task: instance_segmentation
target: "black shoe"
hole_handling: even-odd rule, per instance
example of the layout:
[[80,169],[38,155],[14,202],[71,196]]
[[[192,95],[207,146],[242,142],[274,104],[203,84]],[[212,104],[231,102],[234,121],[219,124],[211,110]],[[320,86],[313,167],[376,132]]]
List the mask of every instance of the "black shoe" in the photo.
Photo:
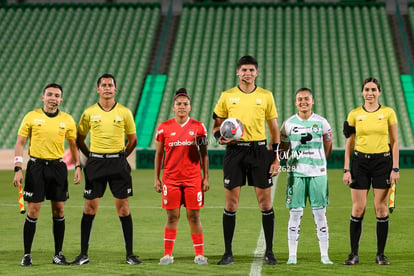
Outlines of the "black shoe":
[[87,255],[82,255],[82,254],[78,256],[77,256],[75,260],[72,263],[71,261],[71,265],[82,265],[87,264],[89,263],[89,259]]
[[358,263],[359,263],[359,256],[353,253],[351,253],[350,255],[349,253],[348,259],[344,261],[343,265],[354,265]]
[[277,263],[277,261],[275,257],[273,252],[271,251],[270,251],[265,254],[265,261],[267,265],[276,265]]
[[226,265],[233,264],[234,261],[233,258],[232,254],[227,254],[225,253],[221,259],[217,264],[220,265]]
[[31,254],[25,254],[22,259],[21,262],[21,266],[32,266],[32,258]]
[[389,265],[390,263],[387,259],[387,257],[382,254],[378,255],[376,257],[376,263],[380,265]]
[[133,255],[129,255],[131,256],[127,256],[126,259],[126,263],[132,265],[139,265],[143,263],[135,256]]
[[52,260],[53,264],[62,265],[68,265],[67,261],[66,263],[66,260],[65,256],[61,253],[63,252],[59,252],[59,254],[55,255]]

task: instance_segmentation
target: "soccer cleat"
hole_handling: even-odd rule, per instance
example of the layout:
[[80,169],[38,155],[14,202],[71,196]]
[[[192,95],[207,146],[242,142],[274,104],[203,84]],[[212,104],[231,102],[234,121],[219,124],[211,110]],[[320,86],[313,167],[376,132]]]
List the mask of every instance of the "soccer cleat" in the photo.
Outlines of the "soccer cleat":
[[196,257],[195,255],[194,262],[195,264],[202,265],[207,265],[208,263],[208,258],[207,258],[202,255],[197,255]]
[[31,254],[25,254],[22,259],[21,262],[21,266],[32,266],[32,258]]
[[82,254],[78,256],[77,256],[75,260],[70,264],[73,265],[82,265],[87,264],[89,263],[89,259],[87,255],[82,255]]
[[276,265],[277,263],[276,259],[272,251],[270,251],[265,254],[265,261],[267,265]]
[[344,261],[343,265],[354,265],[358,263],[359,263],[359,256],[353,253],[351,253],[350,255],[349,253],[348,259]]
[[174,257],[170,255],[166,254],[168,255],[166,255],[160,259],[159,265],[166,265],[173,264],[174,262]]
[[294,256],[291,257],[290,256],[286,264],[291,265],[292,264],[296,265],[297,263],[297,258]]
[[325,256],[321,257],[321,263],[325,265],[332,265],[333,263],[329,258],[328,256]]
[[59,252],[59,254],[57,254],[53,257],[52,262],[53,264],[62,265],[68,265],[67,261],[66,263],[66,259],[65,256],[61,253],[63,252]]
[[378,255],[376,257],[376,263],[380,265],[389,265],[390,263],[387,259],[387,257],[382,254]]
[[132,265],[139,265],[143,263],[135,256],[133,255],[129,255],[131,256],[127,256],[126,259],[126,263]]
[[226,265],[233,264],[234,260],[233,261],[233,256],[230,254],[226,254],[226,253],[222,256],[221,260],[216,264],[221,265]]

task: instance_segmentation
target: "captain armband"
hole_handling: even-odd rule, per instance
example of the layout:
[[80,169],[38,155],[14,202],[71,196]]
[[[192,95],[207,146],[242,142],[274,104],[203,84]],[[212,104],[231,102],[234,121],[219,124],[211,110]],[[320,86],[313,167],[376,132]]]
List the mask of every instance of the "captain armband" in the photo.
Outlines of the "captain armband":
[[348,121],[344,121],[343,128],[343,133],[346,138],[349,138],[351,135],[356,133],[355,128],[355,127],[349,125]]

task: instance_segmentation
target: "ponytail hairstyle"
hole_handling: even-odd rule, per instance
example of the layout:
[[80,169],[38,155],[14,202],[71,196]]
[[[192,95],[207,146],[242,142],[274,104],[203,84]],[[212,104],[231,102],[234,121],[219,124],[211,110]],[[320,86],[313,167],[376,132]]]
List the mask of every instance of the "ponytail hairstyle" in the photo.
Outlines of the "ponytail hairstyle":
[[175,95],[173,99],[173,102],[175,102],[175,101],[178,97],[183,96],[187,98],[188,98],[189,101],[191,101],[191,99],[187,92],[188,91],[184,88],[179,88],[175,93]]

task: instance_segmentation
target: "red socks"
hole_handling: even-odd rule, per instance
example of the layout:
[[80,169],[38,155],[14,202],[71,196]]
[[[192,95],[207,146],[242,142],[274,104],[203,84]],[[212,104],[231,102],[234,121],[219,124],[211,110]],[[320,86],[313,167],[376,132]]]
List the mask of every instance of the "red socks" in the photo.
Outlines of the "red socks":
[[178,230],[174,229],[165,228],[164,237],[164,256],[166,255],[170,255],[171,257],[176,237],[177,231]]
[[195,252],[195,255],[203,255],[203,245],[204,247],[203,238],[203,233],[199,233],[201,234],[192,234],[191,237],[192,239]]

